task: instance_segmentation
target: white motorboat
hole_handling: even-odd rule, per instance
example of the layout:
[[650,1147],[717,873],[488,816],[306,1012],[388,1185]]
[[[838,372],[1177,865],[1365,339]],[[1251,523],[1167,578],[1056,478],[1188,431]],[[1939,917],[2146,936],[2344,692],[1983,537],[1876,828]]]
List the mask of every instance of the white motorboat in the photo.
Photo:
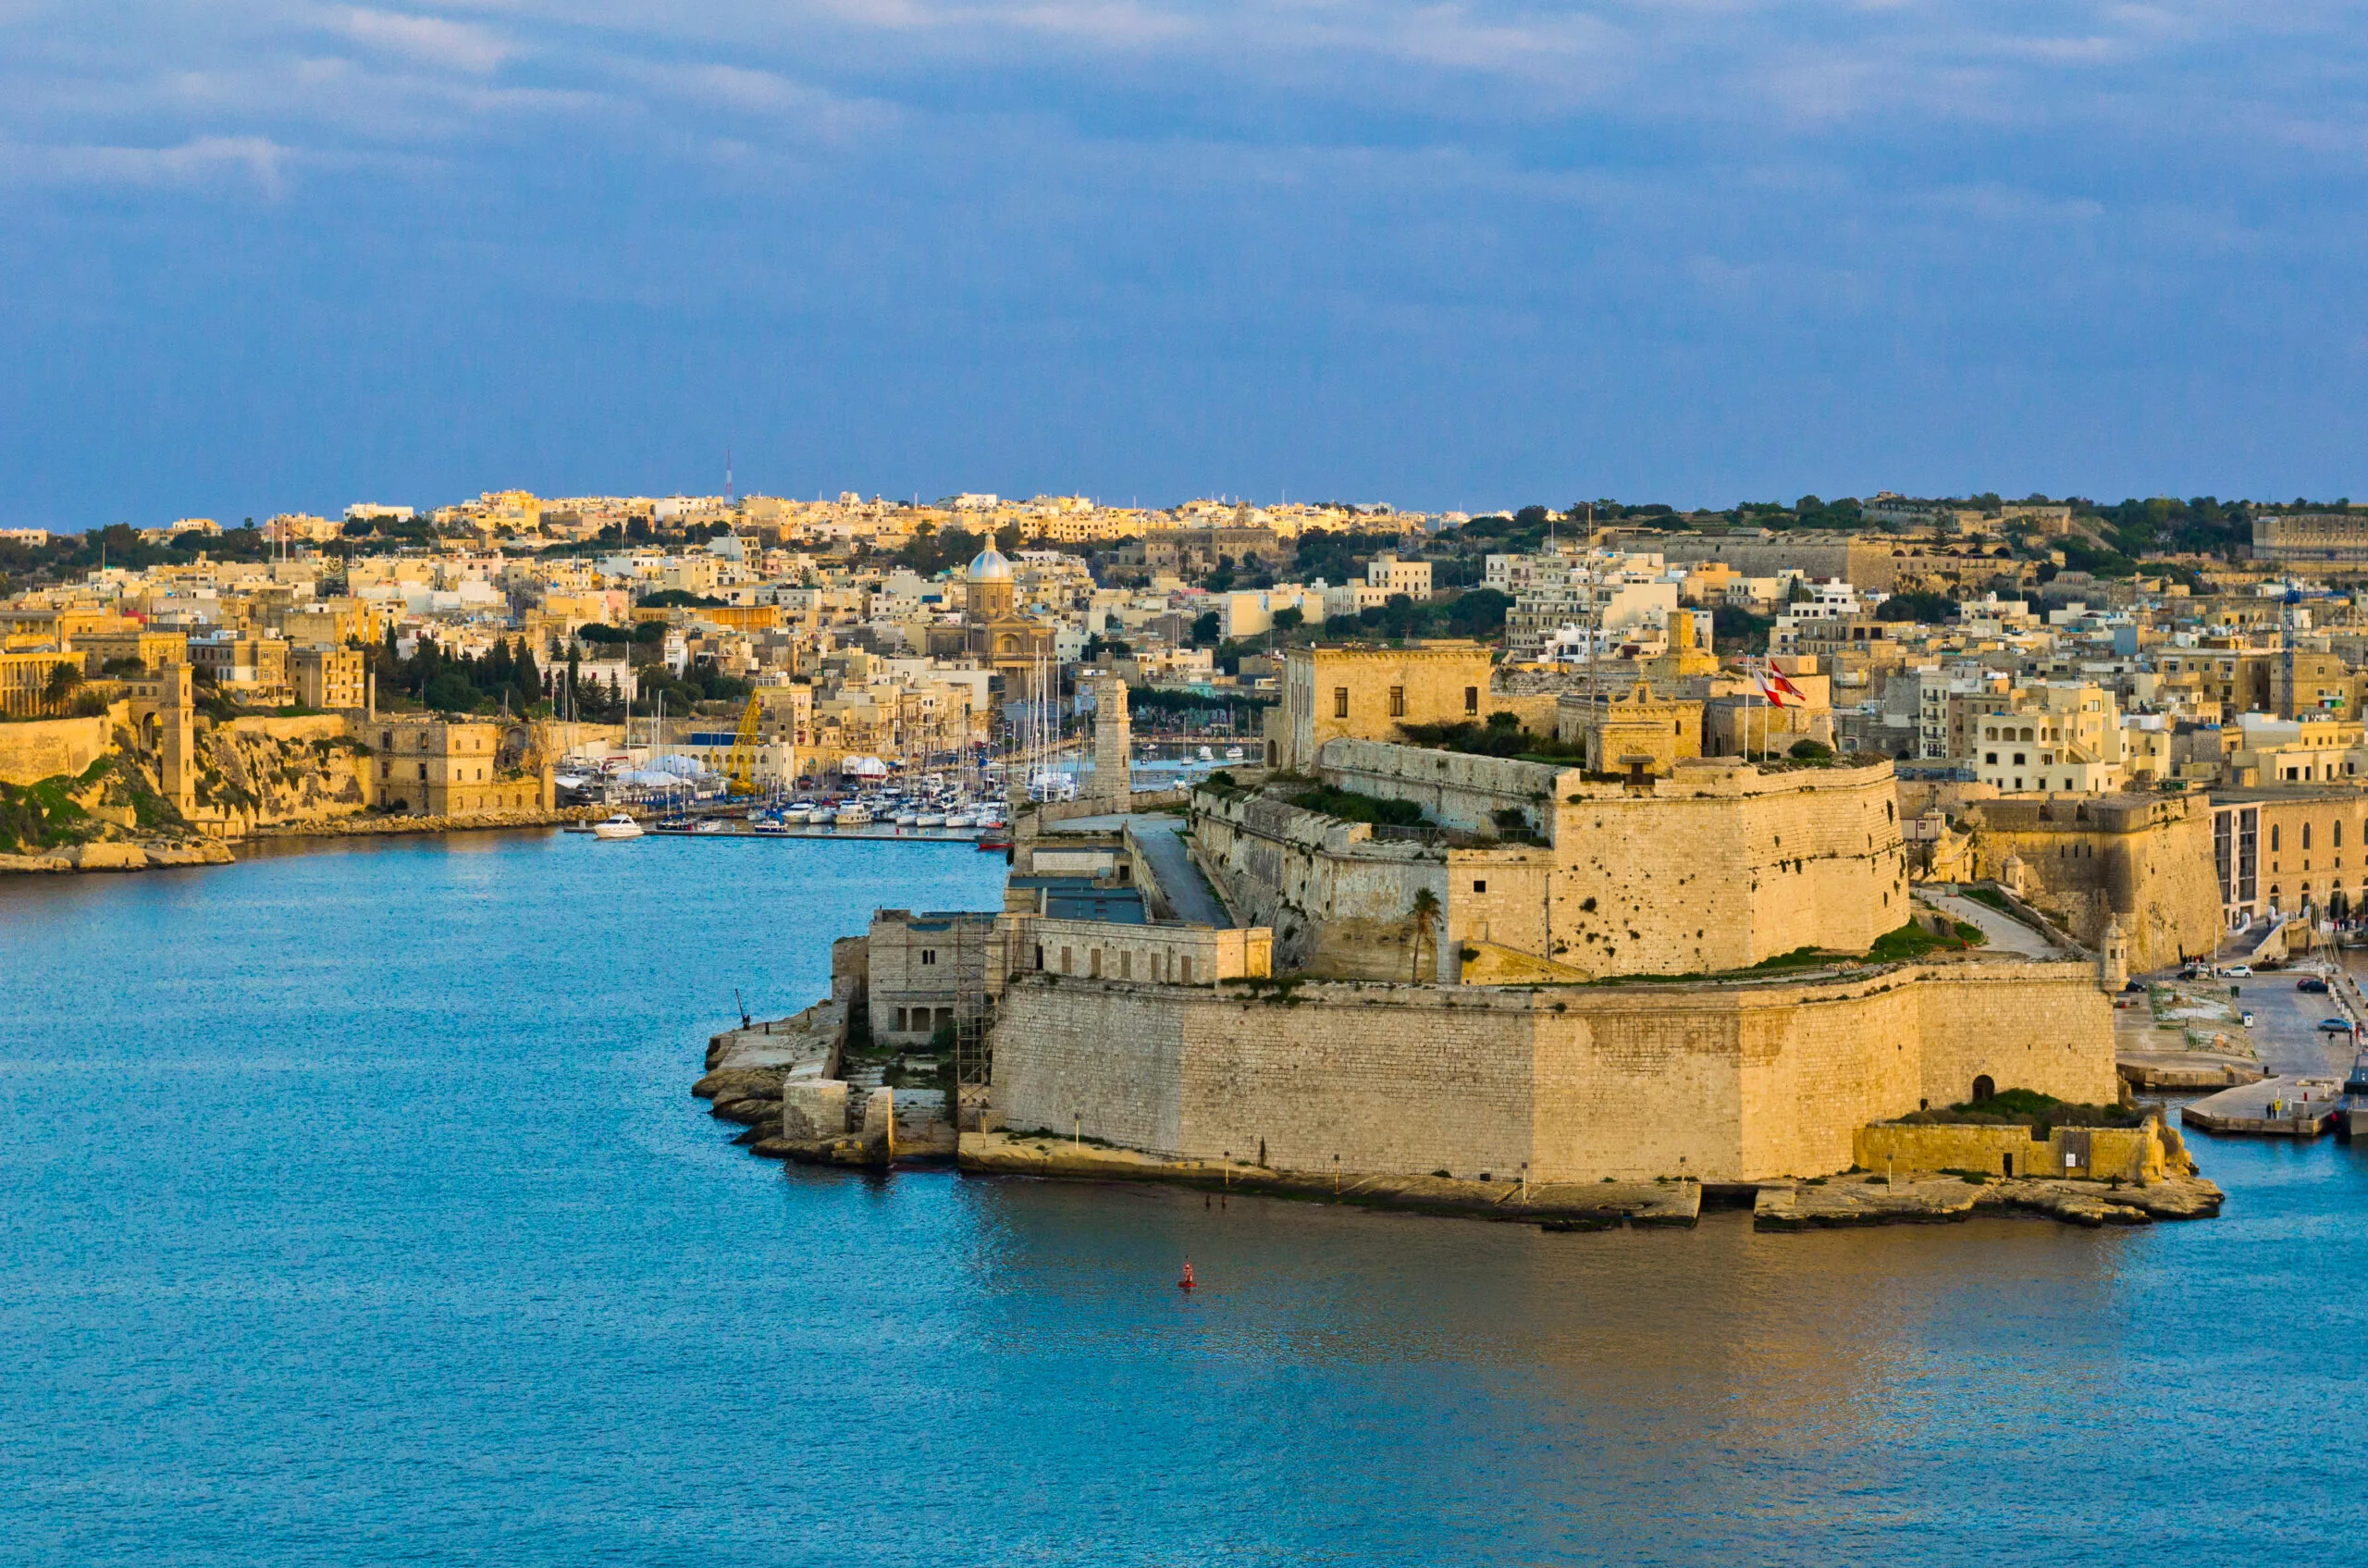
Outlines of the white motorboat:
[[968,829],[976,825],[976,818],[968,812],[957,812],[944,818],[944,825],[950,829]]
[[1242,747],[1237,745],[1228,747],[1225,754],[1226,760],[1229,762],[1241,762],[1244,759],[1244,751]]
[[704,835],[723,833],[728,831],[725,824],[721,821],[713,819],[702,819],[695,827],[693,831],[695,834]]
[[639,822],[628,813],[620,811],[595,824],[592,830],[595,837],[601,840],[615,841],[637,838],[643,835],[645,831]]
[[917,825],[925,828],[937,828],[946,825],[946,818],[943,812],[933,810],[919,813],[917,820]]
[[833,817],[833,825],[839,827],[861,826],[870,824],[873,819],[870,810],[860,803],[851,803],[838,809]]
[[922,814],[912,810],[905,810],[898,813],[894,820],[897,826],[901,828],[919,826],[922,820]]

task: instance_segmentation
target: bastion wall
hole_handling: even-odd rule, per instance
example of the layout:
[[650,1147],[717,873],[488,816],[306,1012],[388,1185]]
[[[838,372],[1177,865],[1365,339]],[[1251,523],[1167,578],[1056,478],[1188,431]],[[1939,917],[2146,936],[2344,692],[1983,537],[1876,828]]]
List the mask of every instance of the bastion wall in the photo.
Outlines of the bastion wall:
[[1435,1171],[1579,1181],[1686,1175],[1714,1181],[1830,1173],[1852,1163],[1854,1132],[1868,1122],[1967,1098],[1976,1076],[2077,1101],[2115,1097],[2110,1008],[2085,965],[1983,962],[1895,968],[1841,982],[1738,986],[1443,988],[1348,982],[1206,990],[1030,975],[1014,978],[994,1029],[993,1107],[1006,1127],[1082,1134],[1178,1158],[1247,1157],[1294,1169],[1413,1175]]

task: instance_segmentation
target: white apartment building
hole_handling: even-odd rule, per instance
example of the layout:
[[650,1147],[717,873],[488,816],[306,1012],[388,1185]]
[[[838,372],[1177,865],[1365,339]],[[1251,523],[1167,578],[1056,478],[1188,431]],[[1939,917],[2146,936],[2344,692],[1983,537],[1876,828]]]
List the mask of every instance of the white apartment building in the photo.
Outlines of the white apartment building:
[[2005,793],[2060,793],[2092,795],[2118,792],[2125,779],[2122,724],[2113,696],[2100,686],[2084,683],[2051,683],[2019,689],[2007,710],[1980,716],[1977,725],[1976,777]]

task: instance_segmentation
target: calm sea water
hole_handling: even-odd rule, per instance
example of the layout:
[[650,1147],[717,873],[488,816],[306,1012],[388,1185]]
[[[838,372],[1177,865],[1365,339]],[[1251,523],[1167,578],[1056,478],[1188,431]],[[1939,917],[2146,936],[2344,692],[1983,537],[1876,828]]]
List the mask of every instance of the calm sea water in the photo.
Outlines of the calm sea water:
[[[1579,1235],[1200,1195],[907,1174],[866,1180],[751,1160],[685,1092],[739,985],[758,1013],[787,1013],[824,989],[827,937],[857,931],[873,905],[992,906],[1001,865],[965,847],[647,840],[623,846],[551,834],[342,846],[207,871],[0,885],[0,1562],[38,1563],[1370,1563],[2298,1562],[2368,1554],[2362,1303],[2368,1263],[2368,1152],[2206,1142],[2201,1155],[2232,1197],[2222,1221],[2101,1234],[2013,1219],[1856,1234],[1762,1237],[1728,1214],[1690,1233]],[[1172,1285],[1188,1254],[1204,1288],[1186,1299]]]

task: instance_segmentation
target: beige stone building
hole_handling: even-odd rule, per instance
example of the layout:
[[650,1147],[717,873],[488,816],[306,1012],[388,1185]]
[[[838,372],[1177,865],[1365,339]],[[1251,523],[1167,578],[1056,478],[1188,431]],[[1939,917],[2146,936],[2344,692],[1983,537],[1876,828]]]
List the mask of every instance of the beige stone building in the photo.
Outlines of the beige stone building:
[[324,710],[361,710],[364,705],[365,656],[360,649],[319,645],[295,648],[289,661],[297,702],[304,706]]
[[431,816],[469,816],[506,810],[549,809],[553,787],[549,763],[504,765],[501,755],[502,727],[497,723],[381,716],[370,728],[369,742],[376,755],[375,804],[391,811]]
[[1343,736],[1379,740],[1398,737],[1401,725],[1482,722],[1492,680],[1490,650],[1475,643],[1455,642],[1400,648],[1295,647],[1285,651],[1281,702],[1268,712],[1267,758],[1269,764],[1295,772],[1312,771],[1325,744]]

